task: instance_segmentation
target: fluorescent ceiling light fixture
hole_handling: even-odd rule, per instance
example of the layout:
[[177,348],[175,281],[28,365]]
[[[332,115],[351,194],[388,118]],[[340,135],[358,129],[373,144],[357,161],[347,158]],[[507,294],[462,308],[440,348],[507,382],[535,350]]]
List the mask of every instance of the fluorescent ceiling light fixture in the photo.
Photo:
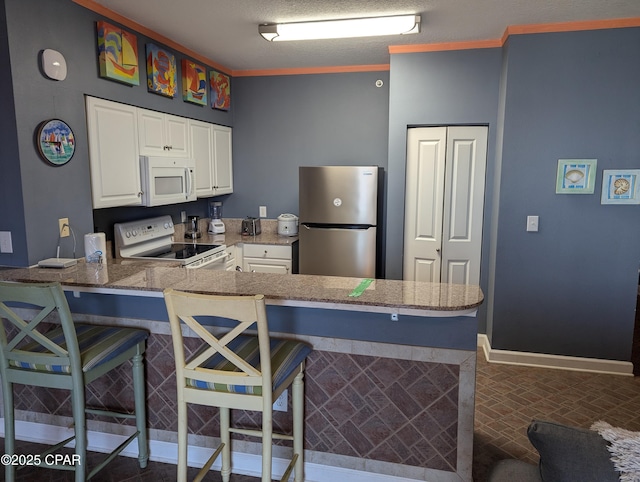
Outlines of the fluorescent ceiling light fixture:
[[420,32],[420,15],[411,14],[409,15],[333,20],[291,23],[259,25],[259,32],[267,41],[283,41],[298,40],[344,38],[377,36],[407,34]]

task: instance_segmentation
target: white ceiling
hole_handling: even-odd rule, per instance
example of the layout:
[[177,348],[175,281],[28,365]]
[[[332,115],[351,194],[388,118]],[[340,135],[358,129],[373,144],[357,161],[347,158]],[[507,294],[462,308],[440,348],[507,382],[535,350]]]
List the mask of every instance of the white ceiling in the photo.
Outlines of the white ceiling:
[[[381,64],[389,64],[388,47],[392,45],[425,44],[449,42],[500,39],[508,26],[547,23],[640,17],[640,0],[179,0],[94,0],[99,4],[168,38],[231,71]],[[371,38],[291,42],[267,42],[258,33],[258,24],[265,23],[317,20],[322,19],[376,16],[407,13],[418,13],[422,15],[422,27],[420,34]]]

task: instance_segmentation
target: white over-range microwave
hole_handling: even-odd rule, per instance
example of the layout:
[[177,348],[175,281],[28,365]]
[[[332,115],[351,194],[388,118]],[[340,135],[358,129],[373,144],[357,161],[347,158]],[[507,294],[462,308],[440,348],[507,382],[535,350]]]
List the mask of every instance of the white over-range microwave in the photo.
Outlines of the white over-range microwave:
[[147,206],[158,206],[192,201],[196,200],[195,160],[193,159],[140,156],[142,193],[142,205]]

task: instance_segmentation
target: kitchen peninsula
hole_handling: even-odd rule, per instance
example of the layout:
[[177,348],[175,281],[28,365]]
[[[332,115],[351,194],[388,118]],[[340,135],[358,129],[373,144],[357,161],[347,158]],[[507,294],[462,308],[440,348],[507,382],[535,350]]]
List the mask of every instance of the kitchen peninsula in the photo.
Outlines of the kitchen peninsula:
[[[183,269],[165,263],[109,259],[105,265],[88,264],[81,260],[76,267],[59,270],[37,268],[0,270],[0,279],[26,282],[59,281],[63,285],[75,318],[82,322],[143,326],[151,332],[147,353],[149,423],[152,459],[176,457],[166,446],[176,442],[175,382],[169,329],[161,290],[168,288],[203,293],[232,295],[261,293],[266,296],[270,331],[310,342],[315,347],[306,368],[306,408],[305,445],[308,480],[390,480],[433,480],[450,481],[471,480],[476,351],[476,310],[484,298],[478,286],[375,280],[363,290],[362,279],[303,275],[291,275]],[[59,407],[43,408],[17,396],[18,420],[54,426],[62,426],[68,414],[58,413]],[[217,434],[217,415],[206,410],[196,413],[203,422],[192,444],[213,447],[212,435]],[[242,462],[235,467],[251,472],[258,448],[250,442],[234,444]],[[94,405],[104,398],[112,403],[122,396],[108,384],[95,387],[91,400]],[[100,433],[123,435],[127,429],[97,420],[90,429]],[[274,423],[286,429],[290,423],[290,412],[275,414]]]

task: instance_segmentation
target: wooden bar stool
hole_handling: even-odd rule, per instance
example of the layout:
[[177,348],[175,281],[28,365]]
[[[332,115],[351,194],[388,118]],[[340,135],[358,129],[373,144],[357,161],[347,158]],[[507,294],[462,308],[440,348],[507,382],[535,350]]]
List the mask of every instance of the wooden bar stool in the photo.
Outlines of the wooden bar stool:
[[[75,439],[75,453],[79,458],[81,464],[69,465],[41,465],[41,467],[63,470],[75,470],[75,482],[84,481],[92,477],[123,450],[134,439],[138,439],[139,463],[141,468],[146,467],[149,455],[148,450],[146,419],[145,380],[143,362],[147,332],[141,329],[75,324],[60,283],[14,283],[0,282],[0,373],[2,384],[5,424],[5,454],[13,454],[15,449],[15,434],[13,392],[13,385],[18,384],[71,390],[74,435],[52,447],[42,454],[42,459]],[[125,414],[104,410],[89,409],[85,405],[85,385],[120,365],[128,360],[132,360],[135,414]],[[136,419],[136,431],[97,466],[87,473],[87,458],[86,413]],[[15,467],[7,465],[5,469],[5,481],[15,481]],[[59,318],[60,325],[47,332],[41,323],[55,322],[56,312]],[[25,307],[26,317],[20,316]]]
[[[219,407],[220,417],[221,444],[200,471],[195,480],[200,481],[218,456],[222,452],[222,481],[228,482],[231,474],[231,432],[262,438],[262,482],[271,482],[272,452],[272,439],[293,440],[293,457],[281,480],[287,480],[293,469],[296,482],[303,482],[304,361],[312,350],[306,343],[269,337],[264,297],[260,295],[252,296],[215,296],[185,293],[168,289],[164,293],[171,326],[176,364],[178,411],[178,482],[187,482],[187,403]],[[293,414],[293,435],[273,433],[272,422],[272,404],[290,384],[292,388]],[[256,431],[230,427],[230,409],[262,411],[262,427]],[[205,342],[189,360],[185,360],[181,321]],[[201,324],[202,317],[216,317],[211,320],[214,324],[221,319],[232,320],[233,328],[218,338]],[[244,334],[248,330],[257,330],[257,336]]]

